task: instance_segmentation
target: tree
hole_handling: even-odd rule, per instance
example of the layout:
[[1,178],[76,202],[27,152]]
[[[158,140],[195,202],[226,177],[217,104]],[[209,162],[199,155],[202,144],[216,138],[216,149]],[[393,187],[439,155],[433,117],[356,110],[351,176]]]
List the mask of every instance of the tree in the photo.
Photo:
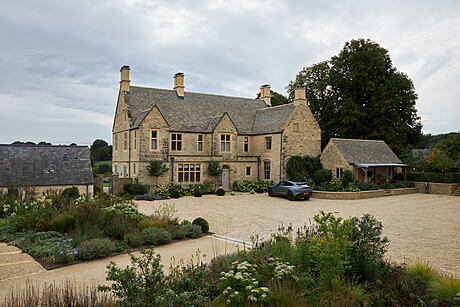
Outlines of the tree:
[[286,171],[289,179],[298,181],[302,181],[308,178],[312,178],[313,174],[318,170],[322,169],[323,167],[320,160],[319,156],[315,158],[307,156],[292,156],[288,161],[286,167]]
[[100,139],[96,139],[93,143],[90,148],[91,155],[94,161],[107,161],[111,160],[112,156],[112,152],[111,148],[106,141]]
[[383,139],[397,153],[402,152],[407,145],[417,145],[421,139],[421,124],[415,108],[417,97],[412,81],[403,73],[396,70],[393,66],[388,51],[370,40],[359,39],[347,42],[339,54],[326,61],[302,69],[296,77],[287,87],[289,98],[293,98],[295,86],[306,86],[309,105],[322,130],[322,146],[326,145],[331,137],[337,137],[367,139]]
[[166,173],[169,169],[163,161],[159,160],[152,160],[146,168],[150,176],[157,177],[161,176]]
[[449,171],[450,170],[455,167],[455,162],[451,159],[445,154],[438,149],[434,149],[430,155],[424,158],[428,161],[428,165],[431,170],[435,171],[439,171],[444,173]]
[[[271,90],[270,89],[271,99],[271,104],[272,106],[276,106],[290,103],[290,100],[285,96],[275,91]],[[257,99],[261,98],[260,97],[260,93],[257,94]]]
[[208,174],[213,177],[217,177],[218,176],[222,173],[222,169],[220,166],[218,161],[209,161],[207,162],[208,166]]
[[453,160],[458,165],[460,165],[460,133],[451,133],[448,137],[444,139],[435,145],[434,146],[435,148],[440,150],[442,152],[447,155],[447,157]]

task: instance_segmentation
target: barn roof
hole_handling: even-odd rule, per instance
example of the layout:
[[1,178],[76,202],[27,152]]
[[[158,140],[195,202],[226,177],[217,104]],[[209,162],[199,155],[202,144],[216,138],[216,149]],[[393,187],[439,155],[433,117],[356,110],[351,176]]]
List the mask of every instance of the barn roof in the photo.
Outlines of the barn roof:
[[94,183],[88,146],[39,145],[8,145],[0,144],[0,187],[64,185],[85,185]]
[[345,139],[339,138],[331,138],[331,142],[335,144],[340,152],[349,163],[356,164],[370,165],[368,164],[402,164],[402,162],[384,141],[380,140]]

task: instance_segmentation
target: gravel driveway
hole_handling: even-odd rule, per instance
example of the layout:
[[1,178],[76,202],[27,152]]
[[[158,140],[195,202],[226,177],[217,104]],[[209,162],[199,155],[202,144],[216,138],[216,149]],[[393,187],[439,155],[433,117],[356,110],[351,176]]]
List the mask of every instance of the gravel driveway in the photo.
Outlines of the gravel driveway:
[[328,200],[312,198],[308,201],[297,201],[293,202],[280,198],[271,198],[266,195],[238,194],[234,196],[227,194],[222,197],[214,195],[206,195],[200,198],[188,197],[172,200],[148,202],[144,201],[137,201],[140,211],[147,214],[153,213],[155,208],[163,202],[174,202],[180,218],[192,220],[198,216],[204,217],[210,224],[210,230],[219,235],[240,240],[250,241],[251,236],[256,234],[264,238],[269,238],[271,233],[275,232],[281,224],[293,226],[294,230],[310,221],[314,215],[323,210],[342,217],[361,216],[365,213],[370,213],[383,223],[384,233],[391,241],[387,256],[391,260],[401,264],[416,262],[427,262],[440,271],[460,278],[460,197],[437,195],[413,194],[358,200]]

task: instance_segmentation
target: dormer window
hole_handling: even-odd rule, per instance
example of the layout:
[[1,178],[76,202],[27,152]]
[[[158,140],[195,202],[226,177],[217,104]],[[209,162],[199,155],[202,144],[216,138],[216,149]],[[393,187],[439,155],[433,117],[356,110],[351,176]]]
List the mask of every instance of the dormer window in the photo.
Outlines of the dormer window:
[[231,150],[231,134],[221,134],[220,137],[220,145],[221,143],[220,151],[223,152],[230,152]]

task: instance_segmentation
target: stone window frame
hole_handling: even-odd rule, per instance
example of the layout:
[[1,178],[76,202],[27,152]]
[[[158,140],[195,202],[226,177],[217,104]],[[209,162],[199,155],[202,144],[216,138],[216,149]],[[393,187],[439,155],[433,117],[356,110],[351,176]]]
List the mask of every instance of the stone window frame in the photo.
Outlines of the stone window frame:
[[271,161],[269,160],[264,160],[263,163],[263,176],[264,180],[270,180],[271,176]]
[[246,165],[245,170],[245,175],[249,177],[250,175],[251,177],[251,165]]
[[128,170],[128,166],[127,164],[123,164],[122,173],[123,176],[121,177],[129,177]]
[[293,131],[296,132],[300,132],[300,130],[299,123],[293,123]]
[[123,151],[127,151],[128,149],[128,133],[126,130],[123,134]]
[[136,172],[136,163],[133,163],[133,173],[135,176]]
[[[176,178],[177,183],[190,184],[194,184],[201,183],[202,177],[202,164],[200,163],[177,163],[176,170],[177,176],[177,180]],[[193,176],[193,182],[191,179]]]
[[272,136],[265,136],[265,146],[266,150],[271,150],[272,148],[273,139]]
[[133,150],[136,151],[137,149],[137,132],[135,129],[134,133],[133,142]]
[[335,177],[338,179],[342,179],[343,175],[343,171],[344,171],[343,167],[336,167],[336,172]]
[[118,150],[118,134],[114,134],[114,151],[117,152]]
[[[220,147],[219,145],[220,152],[229,153],[233,152],[232,151],[232,134],[230,133],[220,133],[219,141]],[[221,138],[224,137],[224,139]]]
[[171,151],[182,151],[183,147],[183,134],[181,133],[170,133],[170,147]]
[[[154,152],[160,151],[159,150],[159,129],[155,128],[151,128],[149,131],[149,151]],[[155,149],[152,148],[153,143],[154,144],[153,140],[155,140]],[[156,134],[156,137],[153,137],[153,132],[157,133]]]
[[[204,135],[202,134],[198,134],[197,137],[197,151],[199,152],[203,152],[204,148]],[[201,136],[201,141],[200,139]]]
[[115,175],[119,175],[118,170],[118,165],[116,164],[114,164],[114,173]]
[[247,153],[248,151],[249,153],[249,136],[244,136],[243,139],[243,151]]

